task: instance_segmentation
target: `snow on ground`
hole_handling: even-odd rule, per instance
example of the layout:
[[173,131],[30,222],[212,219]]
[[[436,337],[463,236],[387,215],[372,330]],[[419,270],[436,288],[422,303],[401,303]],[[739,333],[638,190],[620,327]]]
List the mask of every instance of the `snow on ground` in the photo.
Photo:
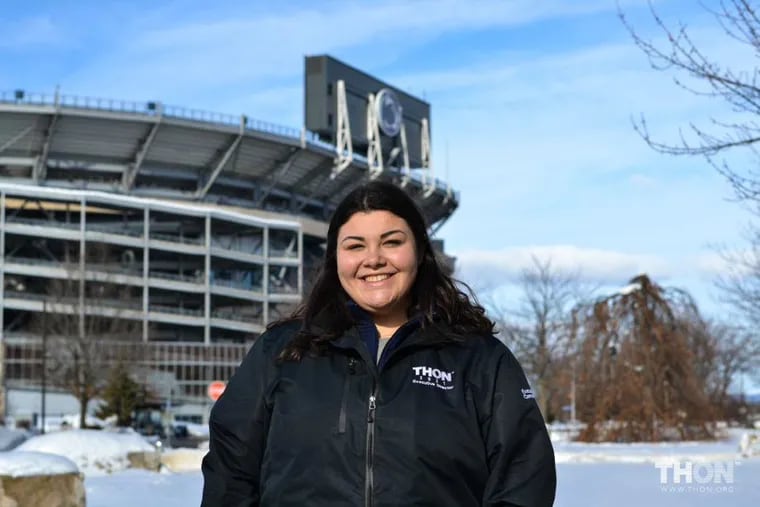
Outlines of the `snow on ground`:
[[150,451],[156,450],[138,434],[132,431],[121,432],[97,430],[67,430],[33,437],[21,444],[16,450],[23,451],[37,451],[64,456],[75,462],[81,471],[87,475],[94,475],[114,472],[126,469],[128,465],[127,454],[131,452]]
[[[558,489],[555,507],[678,507],[757,507],[760,503],[760,458],[743,461],[737,466],[733,484],[715,485],[709,491],[699,484],[664,485],[660,483],[660,472],[652,464],[610,463],[558,463]],[[199,505],[202,491],[202,475],[199,471],[176,474],[160,474],[143,471],[129,470],[108,476],[87,477],[85,481],[88,507],[132,507],[138,502],[141,507],[185,507]]]
[[[743,460],[735,469],[732,484],[711,484],[687,483],[675,484],[671,481],[661,485],[660,472],[653,464],[637,463],[558,463],[558,491],[555,507],[641,507],[757,507],[760,503],[760,459]],[[188,497],[188,506],[198,501]]]
[[77,465],[69,459],[63,456],[40,452],[32,451],[19,451],[16,450],[7,452],[0,452],[0,475],[14,477],[20,477],[42,475],[53,475],[79,472]]
[[558,442],[554,443],[556,462],[561,463],[613,462],[620,463],[653,463],[665,460],[705,462],[732,460],[739,457],[741,437],[749,430],[733,429],[726,432],[725,436],[718,440],[710,442],[696,442],[632,443],[628,444],[606,443]]
[[[743,432],[734,430],[725,439],[714,442],[694,442],[651,444],[589,444],[566,442],[556,442],[558,481],[556,507],[641,507],[712,507],[717,506],[760,507],[760,456],[747,459],[739,457],[738,443]],[[175,474],[159,474],[139,471],[128,471],[110,476],[87,477],[85,482],[89,507],[128,507],[139,500],[141,507],[185,507],[199,504],[202,490],[202,475],[197,471]],[[671,468],[664,483],[661,478],[662,470],[656,465],[676,461],[681,468],[691,466],[698,471],[689,484],[684,477],[679,484],[674,482]],[[698,482],[718,469],[731,471],[730,477],[722,476],[719,481]],[[121,489],[136,492],[131,496],[118,496]]]
[[187,473],[170,474],[150,472],[142,470],[128,470],[108,476],[87,476],[85,482],[87,502],[87,507],[134,507],[138,505],[142,507],[191,507],[200,505],[202,489],[202,477],[199,471]]
[[0,451],[5,451],[10,450],[16,447],[26,440],[31,435],[27,431],[19,429],[13,429],[0,426]]
[[[760,507],[760,457],[742,458],[737,449],[742,432],[732,432],[726,439],[714,442],[695,442],[652,444],[587,444],[556,441],[558,484],[556,507],[596,506],[633,507],[710,507],[715,506]],[[58,434],[32,438],[24,445],[42,447],[52,452],[63,453],[79,463],[83,456],[88,457],[84,471],[88,507],[183,507],[199,505],[203,485],[202,476],[198,469],[180,473],[159,473],[142,470],[122,470],[111,464],[116,473],[105,475],[102,469],[89,465],[99,459],[115,460],[115,453],[125,456],[128,451],[152,448],[133,433],[122,434],[98,431],[65,431]],[[663,463],[675,462],[681,469],[693,468],[695,473],[690,482],[683,478],[676,484],[672,468],[663,469]],[[1,458],[12,461],[20,458],[10,453],[0,453]],[[42,438],[49,441],[44,447]]]

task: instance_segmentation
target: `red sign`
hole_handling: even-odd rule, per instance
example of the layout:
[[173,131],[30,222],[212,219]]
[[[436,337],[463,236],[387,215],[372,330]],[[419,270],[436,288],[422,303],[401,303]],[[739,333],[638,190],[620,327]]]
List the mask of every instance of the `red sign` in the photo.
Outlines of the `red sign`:
[[207,393],[211,400],[217,401],[224,391],[226,387],[226,383],[219,381],[214,381],[209,384],[207,389]]

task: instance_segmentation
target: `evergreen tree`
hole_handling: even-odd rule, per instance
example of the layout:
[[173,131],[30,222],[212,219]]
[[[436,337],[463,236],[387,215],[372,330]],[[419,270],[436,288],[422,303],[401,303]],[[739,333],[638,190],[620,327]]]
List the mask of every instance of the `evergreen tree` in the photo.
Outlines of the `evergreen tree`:
[[144,390],[141,385],[134,381],[130,376],[127,367],[122,363],[118,363],[112,370],[102,396],[105,403],[100,407],[97,413],[98,417],[104,418],[116,415],[118,426],[130,426],[132,421],[132,414],[138,405],[143,401],[144,395]]

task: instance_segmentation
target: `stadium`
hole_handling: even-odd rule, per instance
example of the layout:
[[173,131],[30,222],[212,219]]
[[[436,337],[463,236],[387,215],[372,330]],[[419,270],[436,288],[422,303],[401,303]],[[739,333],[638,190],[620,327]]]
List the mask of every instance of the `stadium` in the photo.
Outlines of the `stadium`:
[[374,178],[398,183],[417,201],[434,232],[457,210],[459,195],[433,176],[430,161],[430,105],[328,56],[305,57],[304,127],[287,128],[256,119],[171,106],[158,101],[135,102],[16,90],[0,93],[0,314],[2,349],[2,414],[34,424],[41,413],[50,416],[68,411],[66,395],[95,382],[117,362],[128,362],[156,397],[171,404],[177,419],[204,422],[212,402],[206,394],[210,381],[228,379],[251,344],[268,323],[289,314],[308,288],[308,280],[321,259],[328,218],[339,200],[359,184]]

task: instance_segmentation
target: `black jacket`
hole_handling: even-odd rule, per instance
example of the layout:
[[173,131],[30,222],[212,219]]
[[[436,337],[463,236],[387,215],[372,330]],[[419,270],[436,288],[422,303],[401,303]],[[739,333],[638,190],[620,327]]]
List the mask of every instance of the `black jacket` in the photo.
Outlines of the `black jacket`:
[[520,506],[543,507],[553,504],[556,482],[553,451],[544,422],[519,364],[507,348],[494,337],[471,337],[459,341],[441,328],[416,329],[389,352],[378,369],[356,328],[333,342],[328,355],[277,364],[275,358],[301,325],[295,322],[279,326],[259,337],[211,411],[209,451],[203,461],[204,486],[202,507],[372,506],[377,507],[435,506],[440,507]]

